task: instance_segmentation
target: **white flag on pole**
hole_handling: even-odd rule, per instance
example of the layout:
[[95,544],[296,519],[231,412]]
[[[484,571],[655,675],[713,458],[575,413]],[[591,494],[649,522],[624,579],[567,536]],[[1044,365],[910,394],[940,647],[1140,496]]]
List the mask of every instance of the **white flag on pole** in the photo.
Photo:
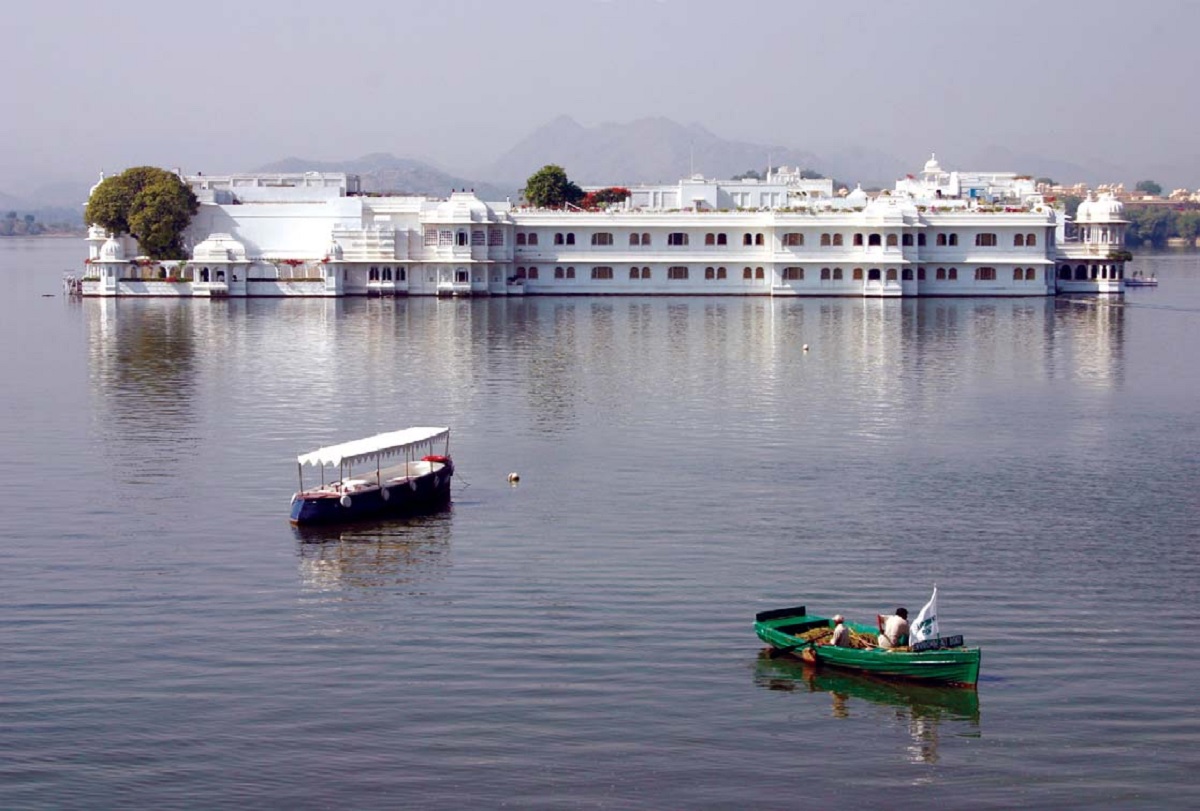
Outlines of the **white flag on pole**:
[[912,642],[920,642],[939,637],[939,631],[937,617],[937,588],[935,584],[932,596],[922,609],[910,627],[910,638]]

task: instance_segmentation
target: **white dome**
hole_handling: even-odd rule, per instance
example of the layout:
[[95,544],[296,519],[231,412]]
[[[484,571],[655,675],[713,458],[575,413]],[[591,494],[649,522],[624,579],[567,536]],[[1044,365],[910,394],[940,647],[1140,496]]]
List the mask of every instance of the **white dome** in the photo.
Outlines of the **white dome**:
[[471,192],[453,192],[449,199],[441,203],[437,206],[435,218],[437,222],[485,222],[490,219],[488,206]]
[[193,261],[222,262],[246,262],[246,253],[244,245],[230,235],[222,233],[213,233],[194,247],[192,254]]
[[1123,220],[1124,210],[1124,205],[1110,193],[1104,193],[1092,205],[1092,216],[1094,222],[1110,222]]
[[327,250],[327,254],[330,260],[335,261],[339,261],[343,259],[344,253],[342,246],[335,240],[332,240]]
[[936,158],[936,154],[931,152],[931,157],[925,164],[923,172],[927,174],[941,174],[943,170]]
[[101,261],[109,262],[118,261],[124,261],[124,249],[120,242],[115,238],[111,237],[101,246],[99,257]]
[[1074,219],[1076,223],[1084,223],[1093,221],[1092,209],[1095,202],[1090,192],[1086,199],[1079,203],[1075,215]]
[[848,194],[845,199],[853,205],[858,205],[865,206],[868,202],[869,199],[867,193],[861,188],[861,184],[858,184],[854,190]]

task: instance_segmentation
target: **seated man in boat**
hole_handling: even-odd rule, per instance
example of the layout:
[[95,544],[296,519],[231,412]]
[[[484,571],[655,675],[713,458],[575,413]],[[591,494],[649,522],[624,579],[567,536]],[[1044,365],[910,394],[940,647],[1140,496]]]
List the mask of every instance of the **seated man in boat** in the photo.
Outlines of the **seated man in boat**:
[[898,607],[894,615],[877,615],[877,622],[880,632],[878,636],[878,647],[886,649],[907,646],[908,642],[909,626],[907,620],[908,613],[905,607]]
[[851,647],[851,642],[849,630],[845,625],[843,615],[837,614],[831,619],[834,623],[834,628],[832,638],[828,644],[841,647]]

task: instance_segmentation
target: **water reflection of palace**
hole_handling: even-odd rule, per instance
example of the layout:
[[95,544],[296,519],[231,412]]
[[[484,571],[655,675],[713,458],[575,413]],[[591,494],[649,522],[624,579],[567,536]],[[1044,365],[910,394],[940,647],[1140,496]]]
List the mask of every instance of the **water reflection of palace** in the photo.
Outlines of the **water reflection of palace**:
[[908,761],[915,763],[937,763],[940,736],[946,731],[957,737],[978,737],[980,733],[979,694],[974,690],[885,681],[845,671],[819,667],[791,659],[772,659],[764,651],[755,665],[755,683],[767,689],[829,695],[830,713],[836,719],[848,719],[863,711],[882,708],[897,722],[906,727],[909,738],[905,745]]
[[298,540],[299,572],[304,588],[314,592],[384,589],[412,592],[421,591],[428,583],[441,579],[450,565],[450,547],[451,515],[447,513],[404,521],[381,522],[342,527],[292,528]]

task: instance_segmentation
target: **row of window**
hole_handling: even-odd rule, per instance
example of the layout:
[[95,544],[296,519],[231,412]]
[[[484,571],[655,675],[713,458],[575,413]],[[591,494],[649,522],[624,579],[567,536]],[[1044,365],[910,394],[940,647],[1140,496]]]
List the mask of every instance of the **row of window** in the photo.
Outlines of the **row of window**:
[[424,231],[423,243],[425,247],[477,246],[500,247],[504,246],[504,230],[497,228],[489,228],[486,233],[480,229],[473,230],[469,233],[465,230],[440,229],[427,227]]
[[369,281],[406,281],[406,269],[402,267],[395,268],[395,275],[393,280],[393,269],[389,267],[382,267],[372,266],[369,270],[368,277]]
[[[852,237],[852,246],[884,246],[885,235],[854,233]],[[886,234],[886,247],[913,246],[913,234]],[[844,235],[840,233],[822,233],[819,244],[823,247],[844,247]],[[804,247],[804,234],[799,232],[787,232],[782,235],[783,247]],[[990,232],[975,234],[975,245],[979,247],[993,247],[998,245],[998,235]],[[591,235],[591,246],[611,246],[615,244],[612,232],[598,232]],[[1013,245],[1017,247],[1032,247],[1037,245],[1037,235],[1033,233],[1013,235]],[[689,234],[685,232],[672,232],[667,235],[667,245],[672,246],[685,246],[689,244]],[[935,242],[936,246],[955,246],[959,245],[957,233],[937,233]],[[516,246],[538,246],[538,235],[534,233],[518,232],[516,238]],[[727,235],[723,233],[706,233],[704,246],[723,246],[728,244]],[[743,233],[742,246],[763,246],[765,241],[764,233]],[[629,246],[651,246],[651,233],[630,233]],[[576,245],[576,238],[574,232],[554,233],[554,245]],[[926,246],[926,233],[918,233],[916,237],[916,245]]]
[[1070,265],[1062,265],[1058,271],[1058,279],[1063,280],[1095,280],[1099,279],[1114,280],[1123,278],[1123,265],[1088,265],[1080,264],[1073,269]]
[[[903,270],[855,267],[851,271],[851,280],[856,281],[897,281],[899,277],[906,281],[914,280],[914,270],[908,267]],[[932,274],[937,281],[957,281],[960,273],[956,267],[937,267]],[[822,267],[819,274],[821,281],[842,281],[845,277],[842,267]],[[784,267],[781,272],[782,281],[805,281],[805,267]],[[1037,281],[1036,268],[1013,268],[1012,277],[1013,281]],[[979,267],[974,270],[975,281],[996,281],[998,271],[993,267]],[[684,280],[689,278],[690,270],[688,266],[672,266],[667,269],[667,280]],[[590,278],[594,280],[607,280],[615,278],[613,268],[608,266],[592,267]],[[728,278],[727,267],[705,267],[704,276],[705,280],[723,280]],[[743,267],[742,280],[765,280],[765,272],[763,267]],[[556,266],[553,275],[554,279],[576,279],[575,266]],[[517,267],[516,278],[539,280],[539,270],[536,266],[526,267]],[[649,279],[653,276],[649,267],[630,267],[629,279]],[[927,278],[926,267],[917,267],[915,273],[916,280],[924,282]],[[1064,266],[1059,278],[1070,278],[1070,268]]]
[[[690,268],[686,266],[672,266],[667,268],[666,278],[670,280],[687,280],[690,276]],[[609,280],[614,278],[614,268],[606,266],[596,266],[591,269],[590,278],[594,280]],[[704,278],[708,280],[724,280],[728,278],[727,267],[705,267]],[[765,271],[763,267],[744,267],[741,277],[745,280],[765,280]],[[632,280],[648,280],[653,277],[650,267],[635,267],[629,269],[628,278]],[[536,266],[526,267],[517,267],[516,278],[535,280],[540,279],[540,271]],[[556,266],[552,278],[565,279],[576,279],[576,269],[572,266]]]

